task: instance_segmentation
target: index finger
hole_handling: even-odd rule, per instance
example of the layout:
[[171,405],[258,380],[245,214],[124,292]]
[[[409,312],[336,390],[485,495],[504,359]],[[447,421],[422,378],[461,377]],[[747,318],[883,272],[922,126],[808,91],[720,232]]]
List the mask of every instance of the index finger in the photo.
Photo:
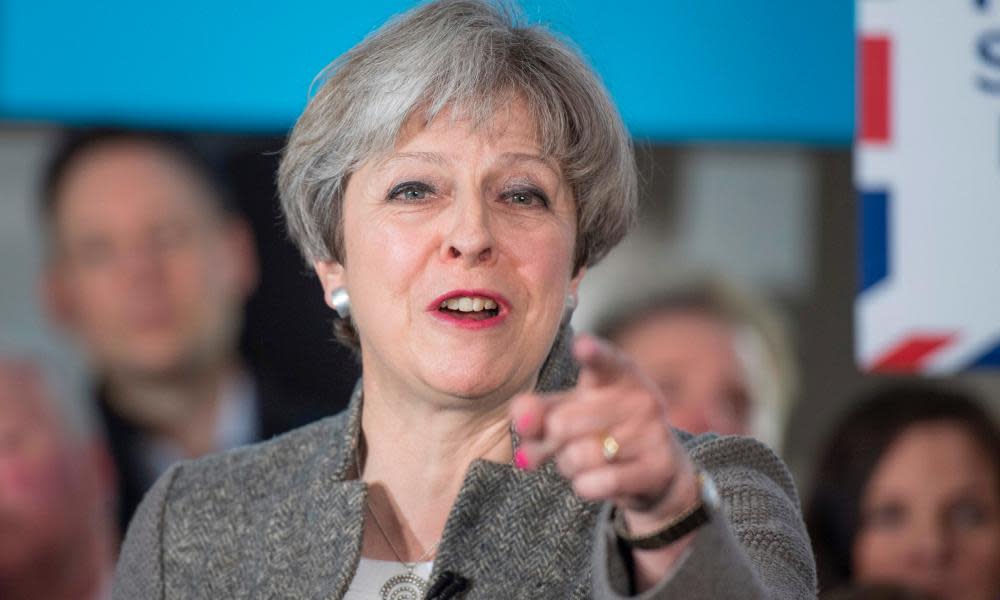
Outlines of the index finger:
[[551,393],[526,393],[513,397],[509,409],[509,414],[516,430],[519,435],[525,438],[540,438],[544,436],[544,422],[547,414],[552,406],[566,400],[566,393],[559,392]]
[[586,334],[580,334],[575,340],[573,346],[573,355],[581,366],[579,384],[585,387],[595,387],[609,384],[615,381],[628,371],[630,363],[620,351],[605,340]]

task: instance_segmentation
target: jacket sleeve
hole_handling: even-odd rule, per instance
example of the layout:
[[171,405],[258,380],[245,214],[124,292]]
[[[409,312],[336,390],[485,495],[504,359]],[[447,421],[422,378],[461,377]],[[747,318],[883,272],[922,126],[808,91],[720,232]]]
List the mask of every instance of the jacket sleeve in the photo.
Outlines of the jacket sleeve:
[[[714,437],[695,439],[688,447],[693,461],[713,478],[722,498],[722,507],[713,513],[710,521],[698,530],[692,543],[673,568],[657,585],[635,597],[645,600],[662,600],[678,598],[746,599],[796,599],[816,598],[815,567],[807,534],[801,516],[795,487],[784,465],[766,446],[750,438]],[[610,521],[610,503],[602,509],[597,522],[593,559],[593,598],[600,600],[628,598],[630,575]]]
[[112,592],[112,600],[160,600],[164,598],[164,585],[162,541],[165,509],[171,486],[182,465],[178,464],[169,469],[146,494],[129,525],[116,568]]

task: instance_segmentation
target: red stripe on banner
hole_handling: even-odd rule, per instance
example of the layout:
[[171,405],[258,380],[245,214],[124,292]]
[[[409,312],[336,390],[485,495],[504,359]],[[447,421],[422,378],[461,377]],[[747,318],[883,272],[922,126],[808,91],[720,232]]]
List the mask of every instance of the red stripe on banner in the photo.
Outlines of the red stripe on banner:
[[921,371],[934,353],[951,343],[955,337],[954,333],[946,335],[913,335],[904,339],[876,360],[870,368],[874,371],[911,373]]
[[891,39],[885,36],[863,36],[860,40],[858,51],[860,55],[858,84],[860,97],[859,110],[859,133],[862,141],[873,143],[887,143],[890,138],[890,97]]

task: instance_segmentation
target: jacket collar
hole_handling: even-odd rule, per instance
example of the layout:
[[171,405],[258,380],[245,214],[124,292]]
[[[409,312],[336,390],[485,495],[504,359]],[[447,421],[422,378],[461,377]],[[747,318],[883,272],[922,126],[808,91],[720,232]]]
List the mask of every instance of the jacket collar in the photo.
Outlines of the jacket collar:
[[[523,472],[510,465],[477,459],[470,464],[456,501],[449,514],[430,578],[433,583],[445,569],[466,577],[480,590],[517,579],[534,578],[540,588],[560,584],[552,579],[550,567],[526,557],[509,557],[514,548],[551,553],[567,561],[565,573],[580,573],[582,565],[568,564],[579,556],[590,557],[588,552],[567,552],[566,540],[589,540],[588,532],[597,513],[596,505],[577,498],[551,462],[532,472]],[[362,383],[358,380],[342,418],[340,431],[334,432],[330,450],[312,472],[305,495],[310,525],[289,530],[299,536],[294,544],[323,558],[324,566],[318,574],[326,582],[325,591],[339,598],[345,593],[356,570],[360,555],[367,486],[360,481],[350,480],[361,433]],[[544,392],[565,389],[575,384],[578,371],[570,352],[573,334],[569,325],[562,325],[541,371],[536,389]],[[555,537],[542,535],[556,523],[566,535]],[[488,566],[483,562],[488,556],[496,558]],[[580,527],[579,536],[571,534]],[[510,540],[519,540],[514,547]]]

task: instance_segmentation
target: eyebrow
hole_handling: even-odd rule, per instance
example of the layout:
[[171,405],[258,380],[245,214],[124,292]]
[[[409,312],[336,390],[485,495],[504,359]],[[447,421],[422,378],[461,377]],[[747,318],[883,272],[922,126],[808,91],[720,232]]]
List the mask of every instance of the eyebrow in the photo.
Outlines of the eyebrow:
[[[536,154],[513,152],[508,152],[500,155],[497,161],[503,167],[525,162],[538,164],[558,175],[559,171],[557,164],[553,161]],[[381,163],[384,167],[399,161],[412,160],[426,162],[440,166],[447,166],[451,163],[446,156],[438,153],[430,152],[400,152],[390,156]]]
[[448,166],[449,162],[447,158],[442,154],[430,152],[400,152],[387,157],[382,163],[382,167],[387,166],[396,162],[407,160],[415,160],[423,162],[428,162],[440,166]]
[[498,162],[504,165],[510,165],[523,162],[535,163],[548,169],[558,176],[559,170],[557,164],[552,160],[539,155],[524,153],[504,153],[500,155]]

